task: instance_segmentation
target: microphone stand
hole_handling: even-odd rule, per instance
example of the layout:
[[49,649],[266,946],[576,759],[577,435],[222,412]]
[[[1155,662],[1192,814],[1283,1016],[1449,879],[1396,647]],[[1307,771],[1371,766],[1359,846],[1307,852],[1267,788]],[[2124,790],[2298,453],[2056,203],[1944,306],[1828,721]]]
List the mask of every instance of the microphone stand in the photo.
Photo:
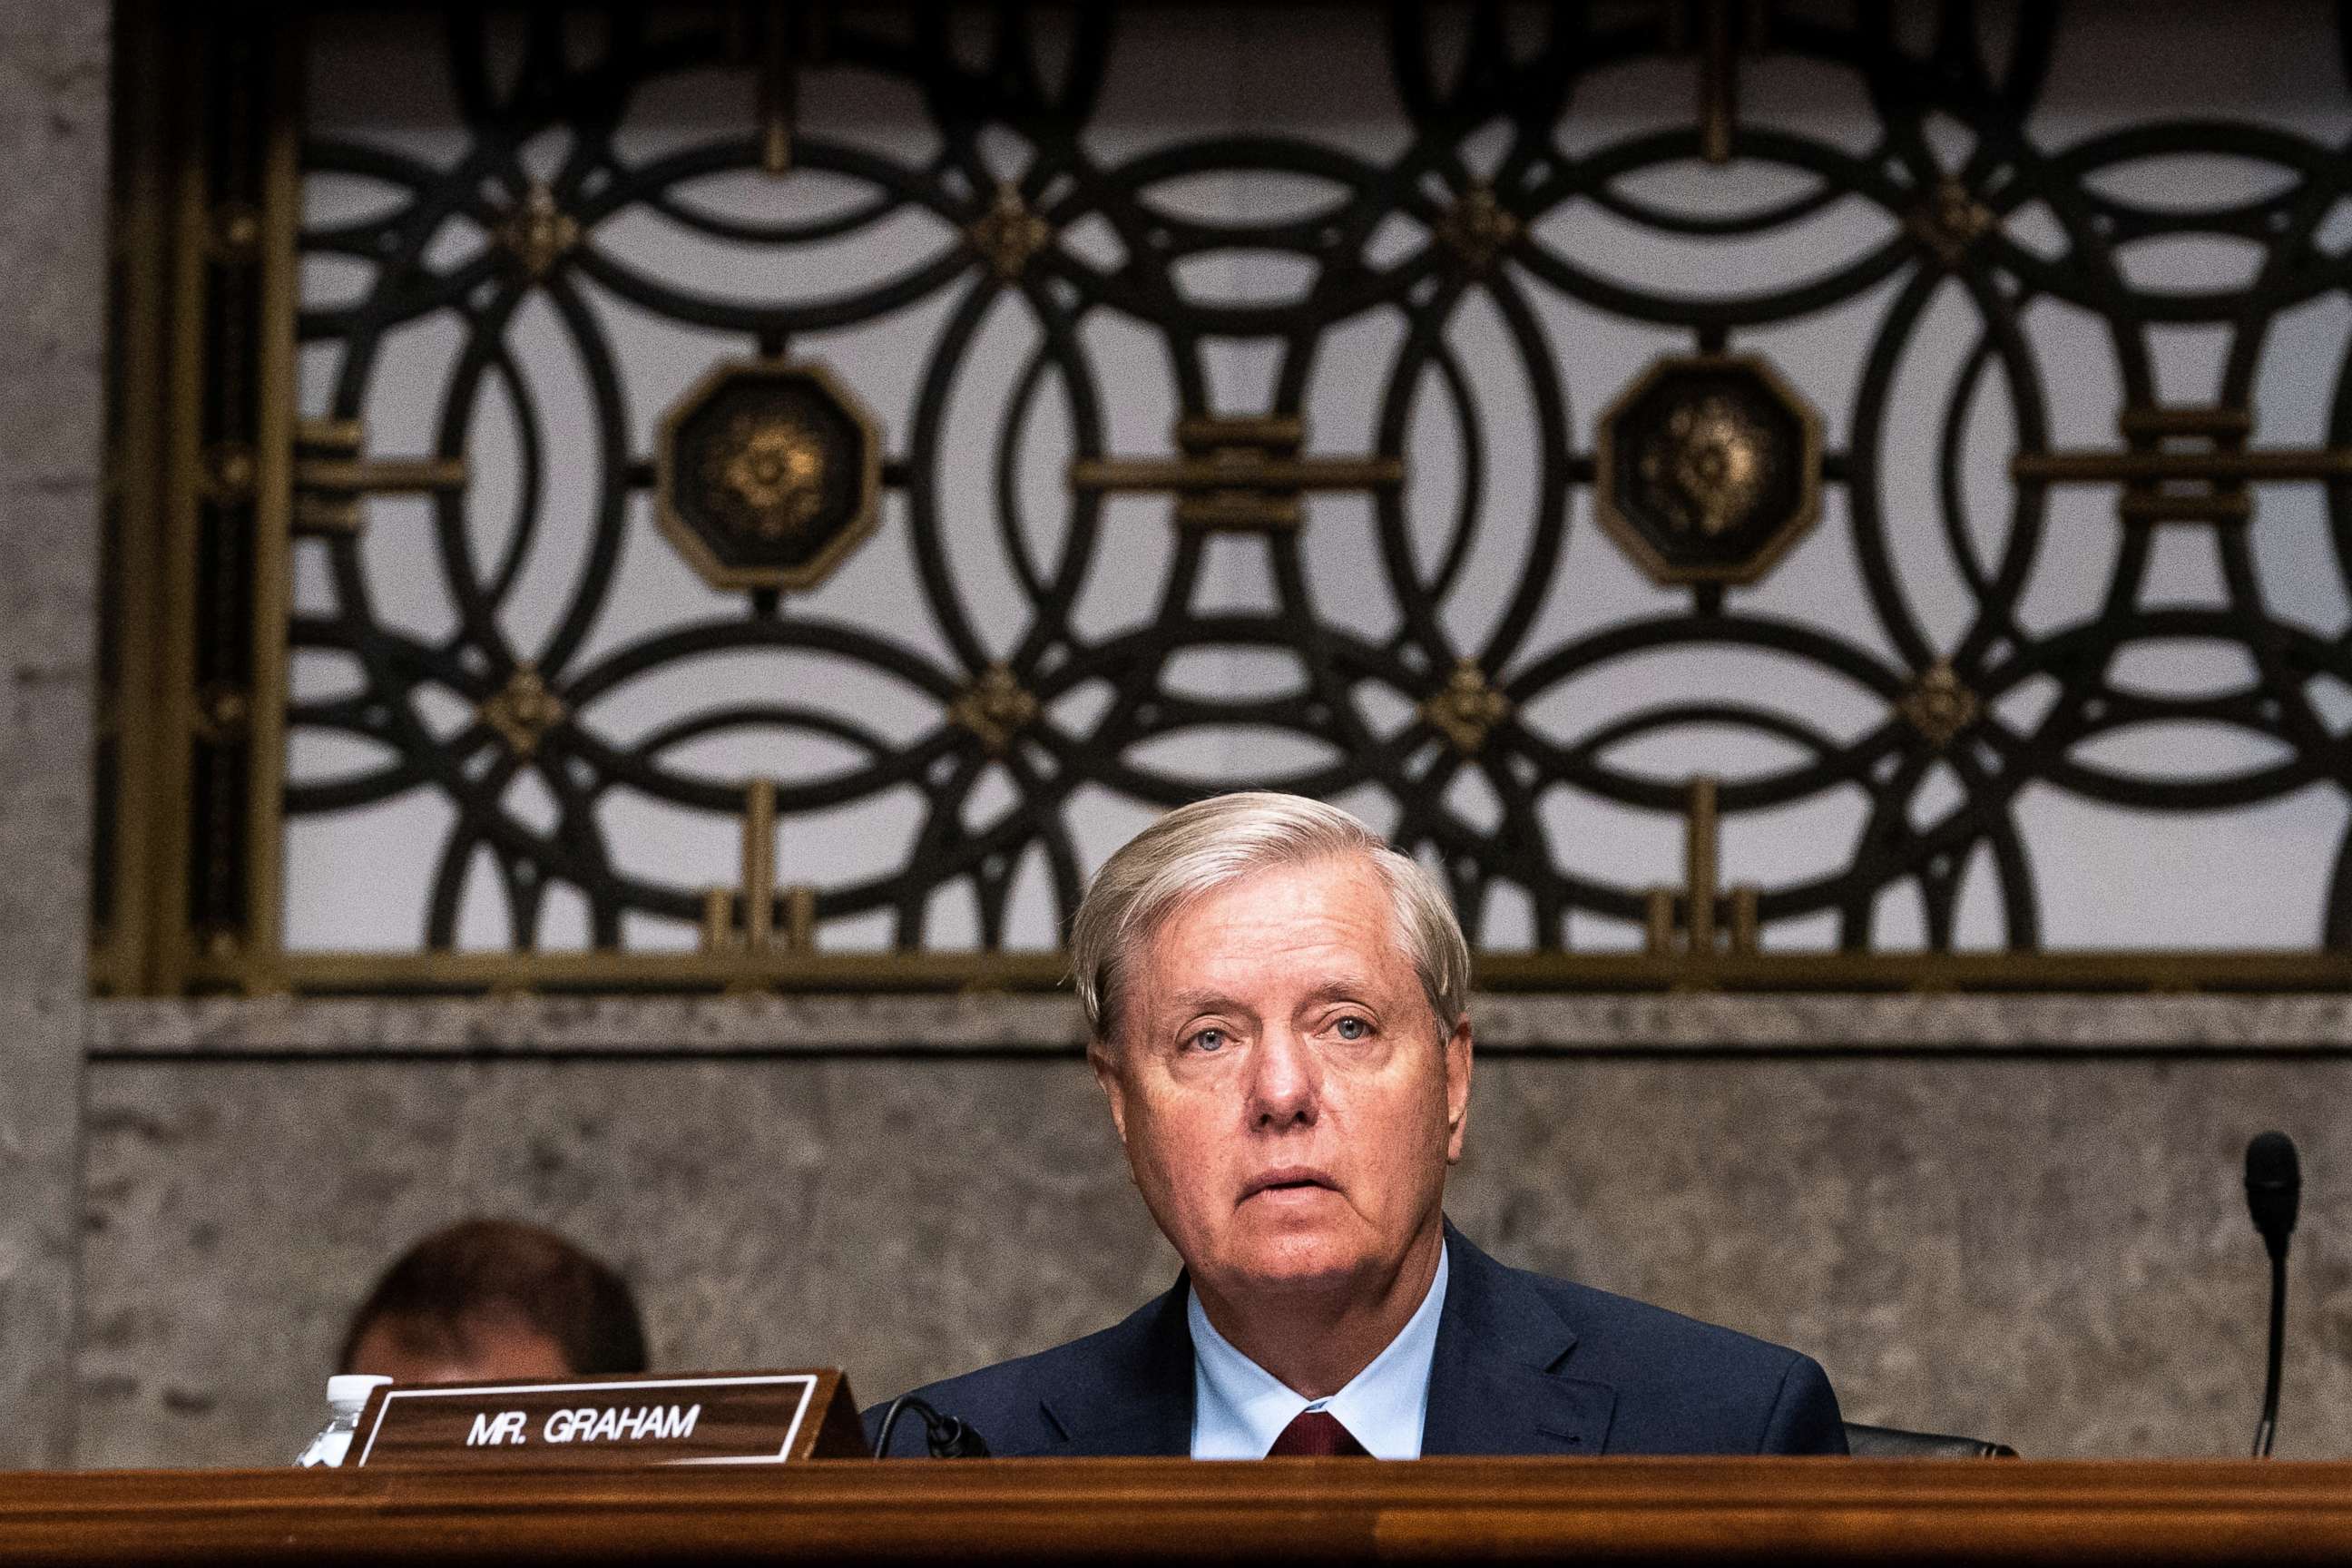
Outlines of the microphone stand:
[[2286,1258],[2284,1248],[2271,1257],[2272,1277],[2266,1377],[2261,1415],[2252,1450],[2255,1458],[2272,1458],[2282,1382],[2285,1301]]
[[2299,1207],[2301,1179],[2298,1157],[2292,1139],[2274,1130],[2259,1134],[2248,1145],[2245,1160],[2245,1190],[2250,1215],[2270,1257],[2272,1279],[2265,1388],[2252,1453],[2258,1459],[2272,1456],[2282,1382],[2287,1258]]

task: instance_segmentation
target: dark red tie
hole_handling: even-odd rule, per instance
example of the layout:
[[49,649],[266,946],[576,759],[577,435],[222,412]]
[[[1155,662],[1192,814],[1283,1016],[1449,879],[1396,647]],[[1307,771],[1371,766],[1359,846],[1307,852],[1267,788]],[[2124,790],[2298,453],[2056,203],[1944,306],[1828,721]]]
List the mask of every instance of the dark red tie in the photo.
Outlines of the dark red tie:
[[1368,1450],[1334,1417],[1325,1410],[1303,1411],[1277,1436],[1266,1457],[1369,1457]]

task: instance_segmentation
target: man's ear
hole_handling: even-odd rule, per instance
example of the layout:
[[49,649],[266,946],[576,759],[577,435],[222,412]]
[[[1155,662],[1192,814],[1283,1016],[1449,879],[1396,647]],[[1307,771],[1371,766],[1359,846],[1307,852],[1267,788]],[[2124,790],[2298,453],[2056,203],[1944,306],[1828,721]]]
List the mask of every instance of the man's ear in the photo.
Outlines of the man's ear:
[[1090,1041],[1087,1049],[1088,1061],[1097,1083],[1107,1097],[1116,1130],[1124,1147],[1126,1142],[1124,1090],[1125,1087],[1118,1069],[1115,1046],[1098,1037]]
[[1449,1134],[1447,1152],[1448,1164],[1458,1162],[1463,1153],[1467,1121],[1473,1063],[1472,1025],[1466,1014],[1458,1023],[1444,1045],[1446,1100]]

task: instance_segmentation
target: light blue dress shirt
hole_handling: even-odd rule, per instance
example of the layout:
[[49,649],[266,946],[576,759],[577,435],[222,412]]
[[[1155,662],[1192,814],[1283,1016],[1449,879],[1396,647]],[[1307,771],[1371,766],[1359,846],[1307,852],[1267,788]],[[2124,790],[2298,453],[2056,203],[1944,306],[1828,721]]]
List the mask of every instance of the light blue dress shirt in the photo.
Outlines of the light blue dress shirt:
[[1388,1346],[1339,1391],[1325,1399],[1309,1401],[1283,1384],[1227,1342],[1209,1321],[1196,1291],[1188,1290],[1187,1314],[1195,1356],[1194,1414],[1190,1453],[1195,1459],[1264,1458],[1288,1423],[1306,1410],[1328,1410],[1371,1456],[1385,1459],[1416,1459],[1421,1454],[1432,1365],[1450,1268],[1443,1247],[1437,1269],[1422,1304]]

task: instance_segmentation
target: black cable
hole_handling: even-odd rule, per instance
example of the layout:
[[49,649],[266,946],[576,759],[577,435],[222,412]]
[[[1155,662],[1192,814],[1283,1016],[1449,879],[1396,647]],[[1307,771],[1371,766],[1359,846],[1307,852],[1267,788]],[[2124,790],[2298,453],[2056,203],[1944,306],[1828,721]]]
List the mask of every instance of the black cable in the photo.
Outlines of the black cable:
[[925,1401],[911,1394],[902,1394],[890,1403],[880,1424],[874,1447],[874,1458],[887,1458],[893,1430],[902,1411],[912,1408],[925,1422],[927,1449],[932,1458],[988,1458],[991,1452],[980,1434],[959,1417],[944,1415]]
[[911,1404],[927,1412],[930,1409],[928,1405],[911,1395],[900,1395],[889,1404],[879,1427],[874,1447],[874,1457],[877,1458],[887,1458],[894,1427],[902,1411]]
[[2252,1449],[2254,1458],[2267,1458],[2272,1456],[2282,1381],[2285,1298],[2286,1258],[2283,1248],[2272,1256],[2272,1290],[2266,1378],[2263,1406]]

